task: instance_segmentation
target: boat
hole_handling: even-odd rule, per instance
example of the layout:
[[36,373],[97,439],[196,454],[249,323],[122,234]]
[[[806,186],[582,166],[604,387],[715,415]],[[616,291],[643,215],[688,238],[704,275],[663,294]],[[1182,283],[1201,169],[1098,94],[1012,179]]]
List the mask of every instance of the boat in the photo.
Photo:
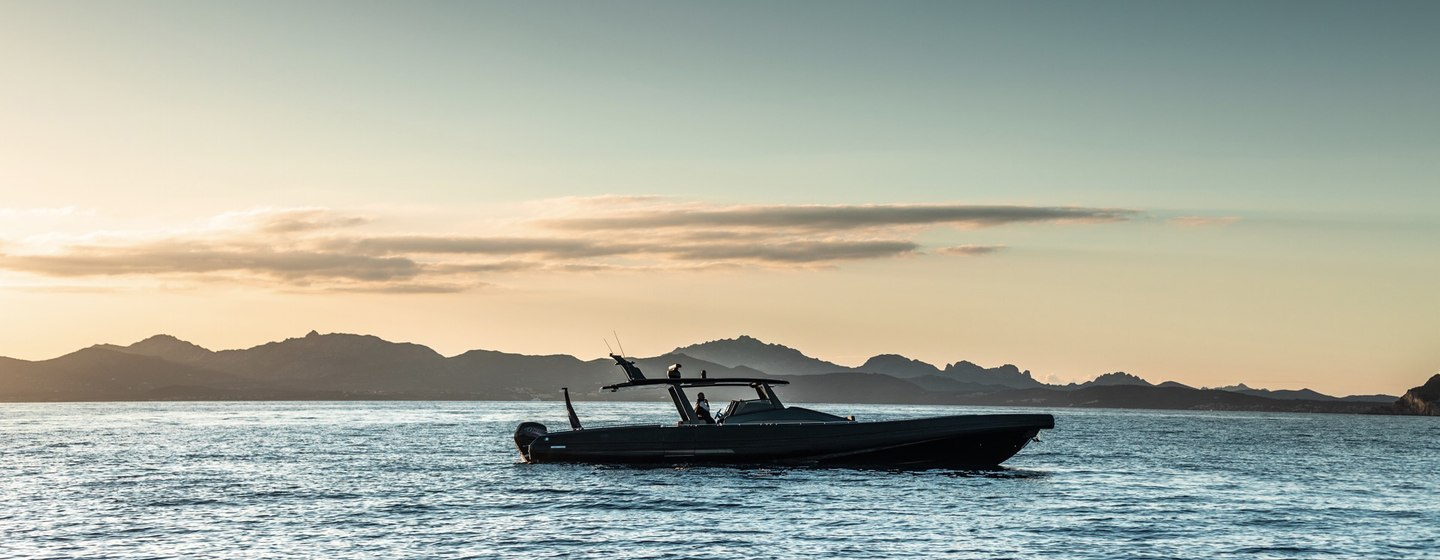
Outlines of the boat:
[[[768,378],[680,378],[675,369],[665,378],[646,378],[634,362],[614,353],[609,354],[626,373],[627,381],[601,388],[610,391],[644,388],[665,388],[673,401],[680,420],[672,425],[641,425],[583,428],[570,400],[568,388],[562,388],[571,430],[551,432],[540,422],[524,422],[517,429],[513,438],[523,460],[528,463],[670,464],[780,464],[826,466],[933,467],[987,468],[996,466],[1015,455],[1043,430],[1055,427],[1050,414],[1003,414],[959,415],[883,421],[857,421],[853,416],[843,417],[801,407],[784,405],[773,388],[790,382]],[[755,399],[734,400],[712,421],[692,406],[685,390],[711,387],[749,387],[755,391]]]

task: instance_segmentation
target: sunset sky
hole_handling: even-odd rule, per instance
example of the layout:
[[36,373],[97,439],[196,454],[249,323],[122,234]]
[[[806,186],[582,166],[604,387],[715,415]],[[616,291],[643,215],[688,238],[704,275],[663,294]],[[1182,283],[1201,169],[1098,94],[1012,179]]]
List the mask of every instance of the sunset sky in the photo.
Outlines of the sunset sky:
[[214,349],[241,348],[316,331],[362,333],[428,345],[449,356],[473,348],[600,357],[613,330],[636,356],[744,333],[850,366],[883,352],[934,362],[1014,363],[1043,381],[1070,382],[1121,369],[1154,381],[1400,394],[1440,368],[1440,2],[535,2],[0,2],[0,356],[45,360],[98,342],[125,344],[162,332]]

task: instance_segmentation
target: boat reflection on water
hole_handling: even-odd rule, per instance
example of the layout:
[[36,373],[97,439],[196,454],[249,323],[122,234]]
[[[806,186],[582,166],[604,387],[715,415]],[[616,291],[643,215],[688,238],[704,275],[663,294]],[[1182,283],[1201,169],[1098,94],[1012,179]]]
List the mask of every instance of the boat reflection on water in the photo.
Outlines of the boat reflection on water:
[[[783,404],[773,389],[789,381],[759,378],[646,378],[633,361],[611,353],[629,380],[603,388],[612,391],[634,388],[666,388],[673,401],[680,419],[675,425],[639,425],[583,429],[566,392],[565,399],[572,430],[552,433],[542,424],[527,421],[518,427],[513,437],[523,459],[530,463],[688,464],[859,466],[911,468],[924,467],[994,467],[1016,454],[1043,429],[1054,428],[1054,418],[1047,414],[1003,414],[961,415],[867,422]],[[757,398],[734,401],[710,424],[690,405],[685,389],[708,387],[751,387]]]

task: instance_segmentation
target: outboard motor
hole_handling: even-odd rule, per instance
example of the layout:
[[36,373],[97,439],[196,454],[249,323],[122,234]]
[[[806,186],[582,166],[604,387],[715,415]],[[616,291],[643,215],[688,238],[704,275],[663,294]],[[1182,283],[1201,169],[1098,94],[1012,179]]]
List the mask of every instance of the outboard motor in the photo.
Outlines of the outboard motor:
[[530,462],[529,449],[530,445],[538,438],[547,434],[548,430],[545,425],[535,422],[525,422],[520,424],[514,434],[514,440],[519,451],[526,462]]

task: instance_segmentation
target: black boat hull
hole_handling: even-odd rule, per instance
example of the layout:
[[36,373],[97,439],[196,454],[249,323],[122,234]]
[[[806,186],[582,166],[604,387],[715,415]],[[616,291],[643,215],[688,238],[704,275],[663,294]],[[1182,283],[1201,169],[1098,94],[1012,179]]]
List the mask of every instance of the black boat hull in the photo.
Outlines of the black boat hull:
[[634,464],[801,464],[808,465],[994,467],[1016,454],[1043,429],[1054,428],[1053,416],[1043,414],[1018,414],[1010,415],[970,415],[872,422],[776,423],[747,423],[728,425],[629,426],[533,434],[526,444],[516,439],[525,460],[534,463],[564,462]]

